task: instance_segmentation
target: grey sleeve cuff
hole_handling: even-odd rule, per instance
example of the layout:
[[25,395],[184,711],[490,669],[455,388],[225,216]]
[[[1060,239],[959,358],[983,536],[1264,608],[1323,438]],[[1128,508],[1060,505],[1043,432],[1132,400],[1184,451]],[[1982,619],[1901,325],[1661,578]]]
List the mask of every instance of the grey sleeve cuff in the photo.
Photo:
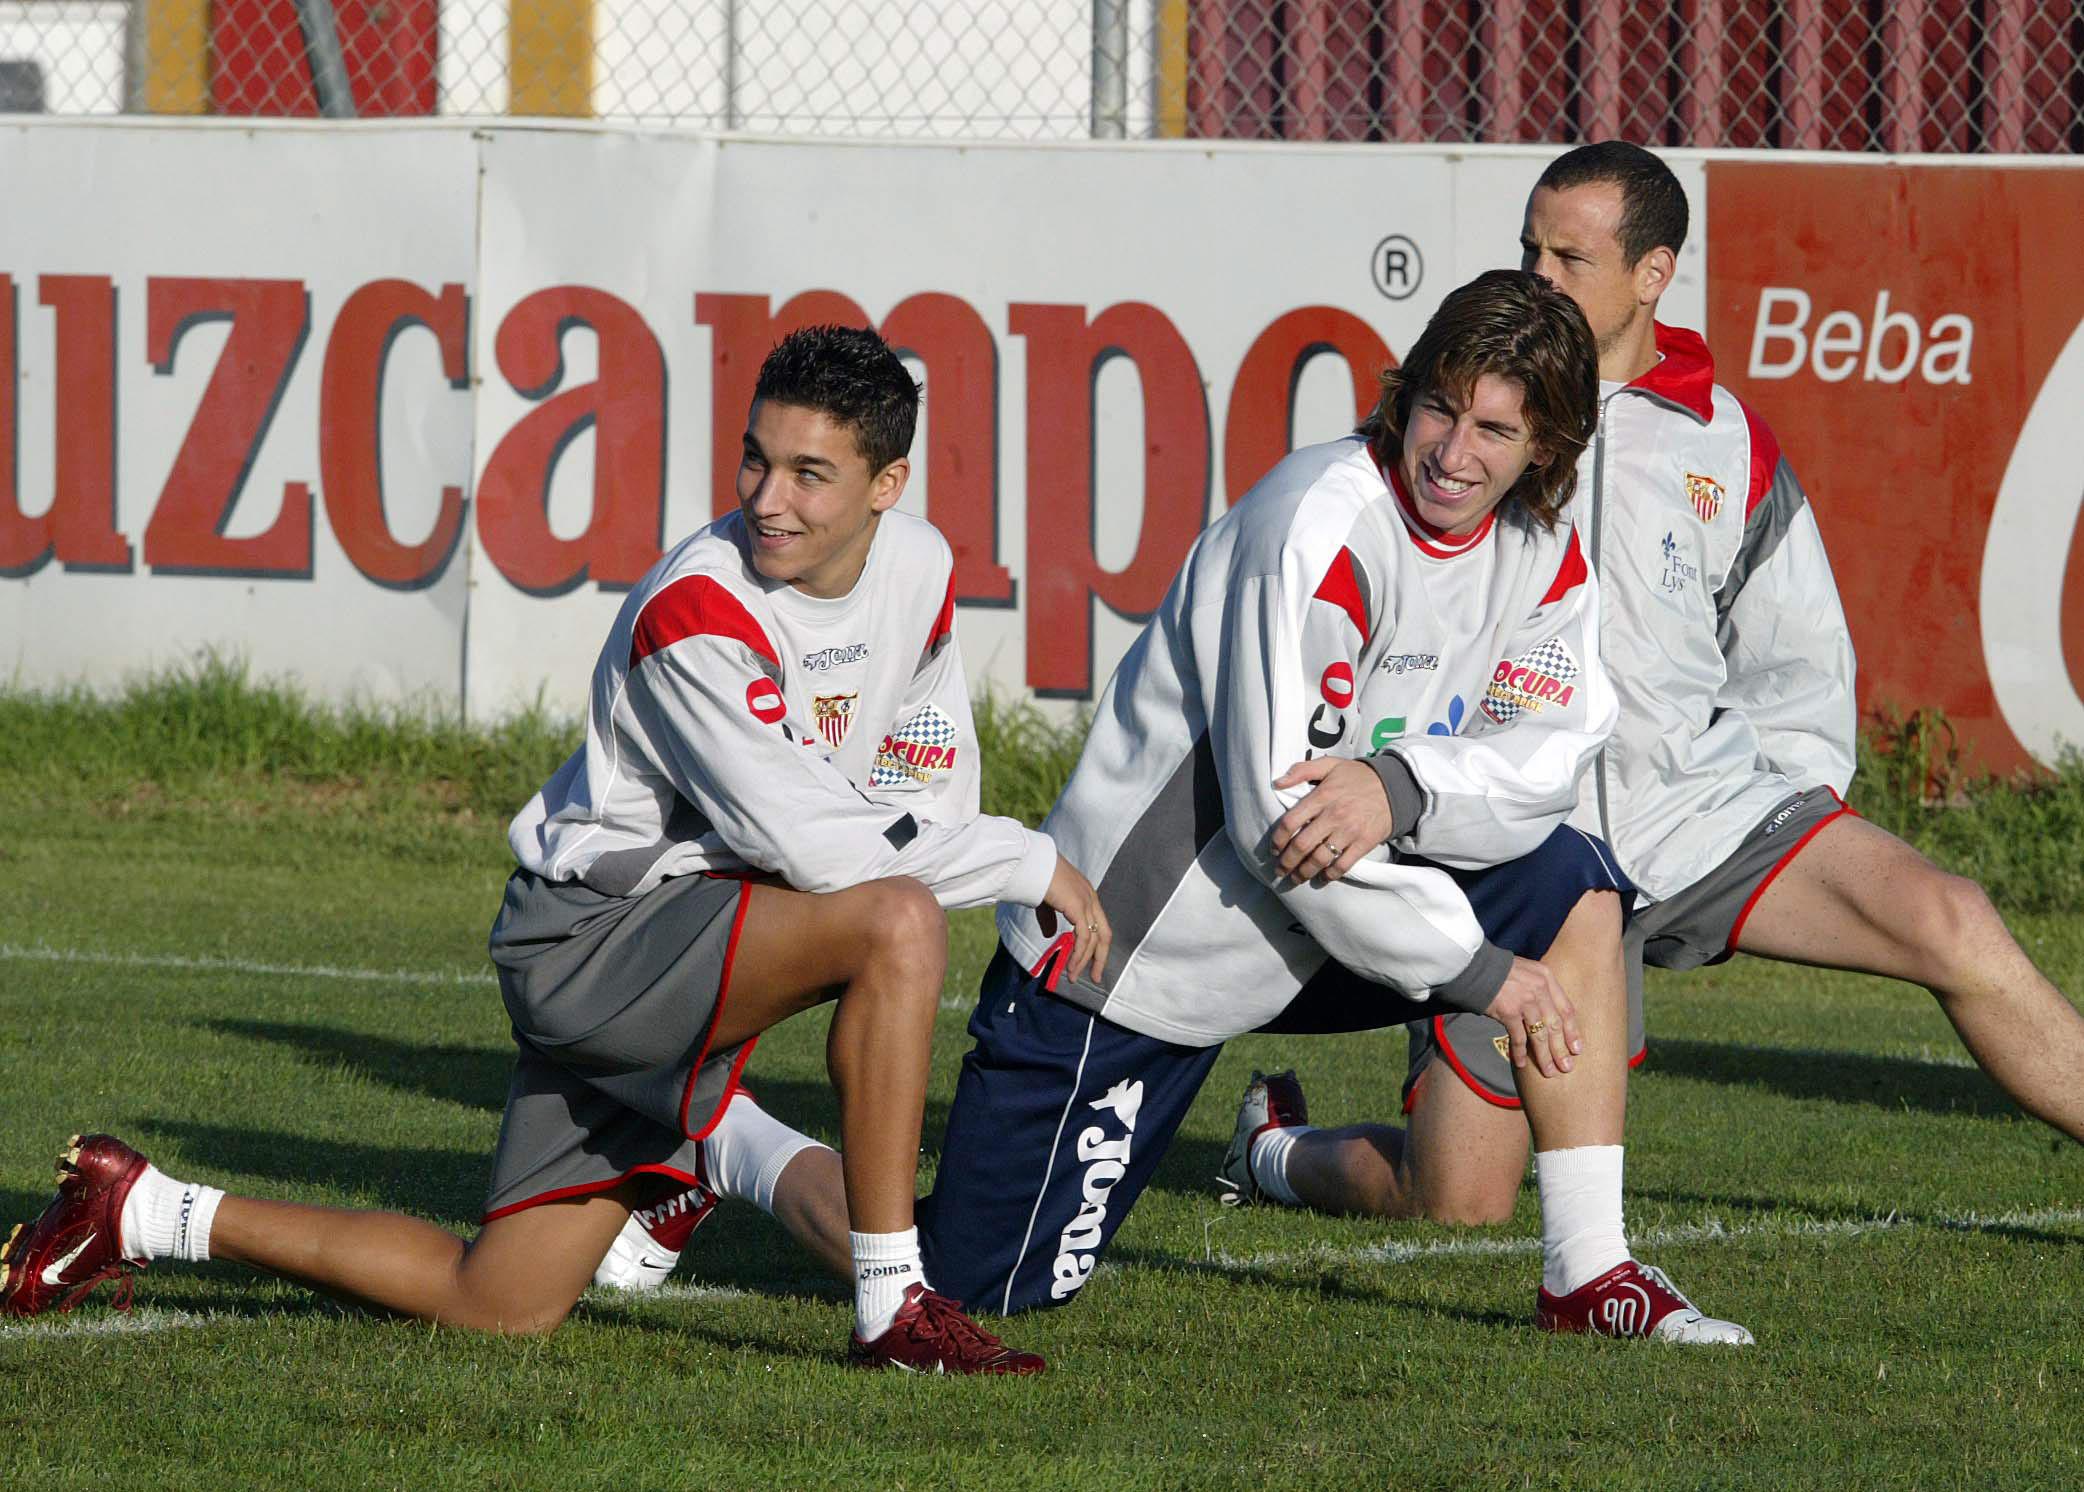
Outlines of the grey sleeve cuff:
[[1423,789],[1419,785],[1407,761],[1393,753],[1383,752],[1363,760],[1380,776],[1387,795],[1393,819],[1392,839],[1408,836],[1415,828],[1425,802]]
[[1512,968],[1514,955],[1486,940],[1466,968],[1451,980],[1432,991],[1433,997],[1449,1007],[1478,1014],[1484,1013],[1501,988]]

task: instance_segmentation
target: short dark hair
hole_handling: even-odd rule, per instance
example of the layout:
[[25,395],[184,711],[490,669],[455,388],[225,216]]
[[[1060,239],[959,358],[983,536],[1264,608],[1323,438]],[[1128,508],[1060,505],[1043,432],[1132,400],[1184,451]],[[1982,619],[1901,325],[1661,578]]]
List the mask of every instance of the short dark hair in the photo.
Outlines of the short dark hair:
[[1377,407],[1360,428],[1388,461],[1398,458],[1413,403],[1425,392],[1441,389],[1467,402],[1480,376],[1491,375],[1516,382],[1522,390],[1523,409],[1538,456],[1506,496],[1544,528],[1551,528],[1574,491],[1577,459],[1595,432],[1599,394],[1597,355],[1590,327],[1577,304],[1534,272],[1500,269],[1486,272],[1447,296],[1400,365],[1383,372]]
[[1675,174],[1657,155],[1638,145],[1621,141],[1606,141],[1574,148],[1549,163],[1535,186],[1559,191],[1590,184],[1613,184],[1619,188],[1623,202],[1619,241],[1628,265],[1634,265],[1655,247],[1669,247],[1676,256],[1682,247],[1690,224],[1687,200]]
[[792,332],[772,349],[761,366],[754,392],[755,402],[767,400],[816,411],[849,430],[873,474],[908,454],[916,425],[920,389],[890,346],[873,330],[821,323]]

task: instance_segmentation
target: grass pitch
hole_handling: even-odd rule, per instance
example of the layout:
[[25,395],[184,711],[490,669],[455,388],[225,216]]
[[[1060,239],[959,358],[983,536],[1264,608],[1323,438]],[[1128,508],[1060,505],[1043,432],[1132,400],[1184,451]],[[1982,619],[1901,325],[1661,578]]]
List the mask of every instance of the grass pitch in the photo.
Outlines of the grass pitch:
[[[1404,1065],[1400,1036],[1233,1042],[1103,1271],[1069,1310],[1011,1322],[1007,1335],[1052,1357],[1035,1382],[927,1381],[853,1374],[840,1365],[850,1301],[759,1214],[730,1205],[694,1241],[680,1286],[661,1299],[592,1298],[548,1341],[502,1341],[368,1318],[229,1266],[154,1267],[127,1316],[96,1300],[70,1316],[0,1326],[0,1486],[811,1487],[1637,1486],[2068,1487],[2084,1482],[2084,1154],[2012,1109],[1966,1060],[1929,998],[1882,982],[1744,961],[1652,984],[1651,1059],[1632,1084],[1628,1200],[1632,1237],[1706,1308],[1752,1326],[1760,1346],[1742,1353],[1540,1338],[1528,1326],[1539,1267],[1531,1186],[1512,1225],[1466,1232],[1218,1206],[1211,1183],[1249,1067],[1299,1065],[1320,1123],[1390,1114]],[[48,1195],[51,1155],[73,1129],[111,1128],[173,1172],[267,1195],[410,1210],[467,1229],[481,1200],[511,1049],[482,946],[507,864],[496,797],[555,763],[558,733],[334,757],[304,745],[308,770],[272,746],[193,759],[152,747],[149,725],[57,766],[30,745],[49,718],[0,698],[0,1019],[0,1220],[27,1219]],[[817,1017],[766,1037],[749,1072],[764,1103],[805,1129],[836,1139]],[[964,1045],[961,1027],[992,936],[983,914],[963,914],[936,1056],[926,1171]],[[2084,989],[2084,933],[2074,913],[2024,894],[2007,906],[2030,951],[2066,989]],[[93,732],[91,710],[63,727],[74,747]]]

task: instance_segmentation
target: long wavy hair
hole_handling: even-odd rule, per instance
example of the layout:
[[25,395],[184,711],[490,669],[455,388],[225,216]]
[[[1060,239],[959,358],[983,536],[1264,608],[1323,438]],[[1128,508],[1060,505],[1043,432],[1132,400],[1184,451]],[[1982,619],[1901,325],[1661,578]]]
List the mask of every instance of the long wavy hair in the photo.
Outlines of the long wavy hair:
[[1597,358],[1593,336],[1581,310],[1569,298],[1532,272],[1500,269],[1484,273],[1447,296],[1401,364],[1382,373],[1378,404],[1360,427],[1385,463],[1399,460],[1412,405],[1427,390],[1441,390],[1466,405],[1479,378],[1490,374],[1520,386],[1534,457],[1501,504],[1514,503],[1543,528],[1550,529],[1574,492],[1577,460],[1595,432],[1599,396]]

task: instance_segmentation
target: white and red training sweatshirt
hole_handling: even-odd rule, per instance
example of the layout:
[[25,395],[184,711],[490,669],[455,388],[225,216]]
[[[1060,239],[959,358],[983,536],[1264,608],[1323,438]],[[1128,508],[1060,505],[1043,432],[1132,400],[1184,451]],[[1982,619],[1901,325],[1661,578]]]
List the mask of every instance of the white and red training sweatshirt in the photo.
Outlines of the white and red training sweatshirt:
[[[1106,687],[1078,766],[1044,828],[1097,885],[1114,931],[1107,967],[1084,982],[1053,974],[1059,994],[1125,1027],[1180,1044],[1208,1045],[1255,1028],[1279,1013],[1328,958],[1407,995],[1481,1011],[1498,992],[1512,959],[1486,940],[1463,893],[1444,871],[1406,862],[1415,855],[1462,867],[1499,863],[1533,851],[1576,803],[1578,776],[1611,727],[1616,707],[1598,658],[1596,587],[1570,524],[1545,532],[1513,508],[1460,540],[1429,530],[1397,495],[1359,436],[1293,452],[1194,543],[1181,573]],[[1304,793],[1271,786],[1291,763],[1320,754],[1370,758],[1389,792],[1396,832],[1339,882],[1300,885],[1278,878],[1269,829]],[[1029,908],[1001,906],[1000,938],[1026,968],[1042,970],[1053,946]]]
[[942,535],[921,520],[892,511],[881,516],[862,575],[847,596],[821,600],[759,575],[746,556],[741,515],[725,516],[668,552],[638,583],[619,613],[592,675],[586,740],[512,822],[508,840],[521,865],[549,880],[580,881],[609,895],[640,895],[668,877],[698,872],[772,872],[800,891],[830,892],[887,876],[913,876],[948,907],[1042,900],[1057,863],[1052,840],[1006,818],[978,815],[980,765],[965,676],[954,634],[952,555]]

